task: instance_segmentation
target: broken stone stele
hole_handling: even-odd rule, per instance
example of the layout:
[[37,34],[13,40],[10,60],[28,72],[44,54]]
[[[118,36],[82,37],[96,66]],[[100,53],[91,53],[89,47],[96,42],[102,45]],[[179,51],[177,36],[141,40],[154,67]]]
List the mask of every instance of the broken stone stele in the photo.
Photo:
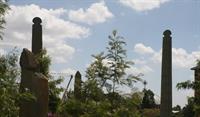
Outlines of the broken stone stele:
[[33,20],[32,39],[32,52],[31,52],[27,49],[23,49],[23,52],[21,53],[20,60],[21,71],[21,75],[20,92],[23,93],[27,91],[31,92],[33,96],[34,96],[36,100],[32,101],[23,101],[23,99],[20,103],[20,111],[19,116],[22,117],[47,117],[48,109],[48,81],[47,77],[40,73],[40,64],[36,57],[36,55],[40,53],[42,50],[42,26],[39,24],[42,22],[40,18],[37,17],[33,19]]

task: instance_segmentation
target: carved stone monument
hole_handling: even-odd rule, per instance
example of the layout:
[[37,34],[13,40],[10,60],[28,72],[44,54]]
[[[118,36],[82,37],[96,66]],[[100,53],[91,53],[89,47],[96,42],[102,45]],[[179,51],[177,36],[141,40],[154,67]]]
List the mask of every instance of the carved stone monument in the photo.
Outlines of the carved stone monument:
[[[200,66],[198,65],[195,67],[191,68],[191,70],[194,70],[194,80],[196,83],[200,82]],[[196,89],[198,88],[194,89],[194,90],[195,104],[200,105],[200,89]],[[197,111],[197,113],[195,113],[195,117],[200,117],[200,115]]]
[[42,49],[42,37],[41,39],[42,33],[42,29],[40,23],[41,23],[41,19],[37,17],[33,19],[33,22],[36,24],[33,24],[33,28],[32,49],[33,52],[31,52],[27,49],[23,49],[23,51],[20,58],[21,73],[21,77],[20,92],[30,91],[32,94],[37,99],[34,101],[22,101],[20,104],[20,117],[45,117],[47,116],[48,108],[48,79],[43,74],[39,72],[40,66],[39,68],[40,64],[37,60],[36,57],[36,55],[40,53]]
[[172,39],[170,35],[171,35],[171,31],[169,30],[165,30],[163,34],[164,35],[163,40],[162,57],[162,63],[161,80],[161,102],[160,113],[160,117],[172,117],[172,41],[171,41]]
[[33,20],[34,25],[33,23],[32,28],[32,52],[35,54],[37,54],[41,52],[42,50],[42,26],[41,25],[42,21],[39,17],[35,17]]
[[75,75],[74,89],[74,95],[77,100],[80,100],[81,98],[81,81],[82,83],[81,79],[81,75],[79,71],[77,71]]

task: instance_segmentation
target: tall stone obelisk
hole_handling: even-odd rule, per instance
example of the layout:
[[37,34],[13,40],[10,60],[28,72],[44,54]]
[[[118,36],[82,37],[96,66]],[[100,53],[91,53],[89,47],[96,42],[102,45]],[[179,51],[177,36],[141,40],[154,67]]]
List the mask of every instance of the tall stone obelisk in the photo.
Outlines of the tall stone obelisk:
[[38,17],[35,17],[33,20],[32,39],[32,52],[31,52],[27,49],[23,49],[23,51],[20,57],[21,74],[20,93],[24,93],[29,92],[35,97],[35,100],[23,100],[23,98],[20,102],[20,108],[19,117],[47,117],[48,109],[48,78],[41,73],[40,70],[40,62],[36,56],[38,54],[42,51],[42,28],[41,24],[42,20]]
[[34,25],[33,23],[32,28],[32,52],[35,54],[37,54],[41,52],[42,50],[42,26],[41,25],[42,21],[39,17],[35,17],[33,20]]
[[[35,55],[39,55],[37,54],[41,53],[42,49],[43,49],[43,45],[42,40],[43,42],[42,37],[42,24],[41,26],[42,21],[39,17],[35,17],[33,20],[32,31],[32,53]],[[41,72],[40,68],[40,64],[37,68],[37,72]]]
[[81,75],[79,71],[77,71],[75,75],[74,89],[74,95],[77,100],[80,100],[81,98],[81,81],[82,83],[81,79]]
[[172,44],[171,31],[169,30],[165,30],[163,34],[164,35],[163,40],[162,57],[162,63],[161,80],[161,102],[160,113],[160,117],[172,117]]

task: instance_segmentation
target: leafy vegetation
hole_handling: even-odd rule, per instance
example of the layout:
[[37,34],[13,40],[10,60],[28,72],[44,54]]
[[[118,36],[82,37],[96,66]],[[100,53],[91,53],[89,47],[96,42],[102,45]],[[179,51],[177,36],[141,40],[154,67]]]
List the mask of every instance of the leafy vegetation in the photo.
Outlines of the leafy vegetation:
[[[188,104],[184,107],[183,108],[181,112],[184,117],[189,116],[193,117],[195,116],[199,116],[200,114],[200,98],[198,94],[197,96],[188,98]],[[179,83],[178,83],[176,87],[180,90],[181,89],[192,89],[196,91],[199,91],[200,85],[200,81],[196,80],[195,81],[187,80],[187,81]],[[199,71],[200,64],[200,60],[197,60],[196,68],[198,68],[195,70]]]
[[144,95],[141,106],[143,107],[141,108],[155,108],[156,106],[154,97],[154,93],[149,89],[149,90],[144,89],[143,91]]
[[3,39],[2,35],[3,35],[2,29],[4,29],[4,24],[6,23],[5,18],[6,17],[4,17],[7,11],[8,9],[9,11],[9,7],[7,3],[7,0],[0,0],[0,31],[1,29],[0,34],[0,39]]
[[[102,53],[91,56],[96,60],[90,64],[86,71],[86,81],[82,82],[80,75],[75,81],[75,90],[68,92],[67,99],[63,101],[60,96],[64,89],[58,86],[63,82],[63,77],[55,78],[49,73],[49,68],[51,64],[51,60],[48,55],[46,50],[44,50],[38,55],[36,57],[40,64],[40,72],[44,74],[48,78],[49,94],[49,112],[56,114],[62,117],[118,117],[139,117],[143,116],[146,111],[148,116],[148,111],[143,110],[142,105],[140,104],[154,106],[153,94],[150,90],[142,92],[136,91],[132,93],[128,94],[120,94],[117,88],[120,86],[126,86],[132,88],[134,83],[142,80],[139,78],[131,74],[126,74],[126,69],[130,68],[133,63],[127,60],[126,49],[124,49],[126,44],[123,37],[118,35],[117,31],[115,30],[108,36],[109,40],[106,54]],[[28,91],[23,93],[19,92],[20,70],[18,63],[18,54],[14,51],[13,51],[5,55],[0,55],[0,117],[15,117],[19,115],[19,106],[21,101],[34,101],[35,97]],[[4,27],[5,21],[4,17],[6,12],[9,8],[7,1],[0,0],[0,27],[1,31]],[[0,38],[3,39],[2,34],[4,32],[0,32]],[[143,94],[145,95],[143,99]]]
[[135,77],[132,75],[127,75],[126,70],[128,68],[133,64],[126,59],[126,51],[123,46],[127,44],[123,41],[123,37],[119,36],[114,29],[113,34],[109,36],[109,40],[107,50],[107,54],[101,53],[96,55],[92,55],[94,61],[89,66],[86,71],[86,75],[87,79],[86,81],[82,83],[81,92],[81,99],[77,99],[75,95],[76,92],[74,92],[74,96],[69,97],[67,101],[62,104],[60,108],[60,114],[64,116],[75,117],[117,117],[121,116],[128,117],[140,117],[141,115],[140,109],[142,100],[142,92],[135,92],[131,94],[126,95],[124,94],[120,94],[116,88],[124,85],[130,87],[132,87],[135,82],[140,80],[140,78]]
[[19,97],[19,93],[18,88],[19,90],[19,84],[17,83],[19,79],[16,77],[19,75],[19,71],[17,67],[17,56],[15,51],[11,52],[6,55],[1,55],[0,58],[0,103],[0,116],[3,117],[9,116],[14,117],[15,114],[18,113],[18,99],[15,98],[18,97]]

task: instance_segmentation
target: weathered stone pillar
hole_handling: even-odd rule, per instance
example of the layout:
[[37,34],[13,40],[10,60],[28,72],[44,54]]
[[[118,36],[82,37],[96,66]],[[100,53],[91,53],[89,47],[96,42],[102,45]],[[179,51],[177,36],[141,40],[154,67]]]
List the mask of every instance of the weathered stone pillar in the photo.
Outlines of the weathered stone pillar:
[[34,88],[33,92],[35,95],[37,100],[36,100],[35,104],[34,108],[35,106],[35,112],[34,112],[36,116],[33,117],[47,117],[48,109],[48,81],[47,77],[40,73],[34,73],[34,76],[33,83],[32,83],[34,87],[33,90]]
[[32,52],[35,54],[37,54],[41,52],[42,50],[42,26],[41,25],[42,21],[39,17],[35,17],[33,20],[34,25],[33,23],[32,28]]
[[[196,65],[198,66],[191,68],[191,70],[194,70],[194,80],[196,84],[197,82],[197,85],[200,81],[200,66]],[[200,105],[200,89],[199,88],[195,88],[194,90],[195,104]],[[195,113],[195,117],[200,117],[200,115],[197,111],[197,113]]]
[[[33,93],[33,86],[32,82],[34,78],[33,77],[34,72],[37,68],[39,64],[38,61],[37,62],[34,58],[34,55],[27,49],[23,49],[23,51],[20,58],[21,74],[21,75],[20,92],[23,93],[28,92],[26,91]],[[34,103],[36,103],[32,101],[20,100],[20,109],[19,116],[22,117],[28,117],[26,116],[33,117],[34,115]]]
[[35,101],[27,101],[21,100],[20,107],[20,117],[47,117],[48,109],[48,79],[41,73],[40,72],[40,64],[42,63],[39,63],[36,56],[42,51],[42,28],[40,24],[41,23],[41,19],[37,17],[33,19],[34,25],[33,23],[32,38],[32,52],[31,52],[27,49],[23,49],[23,51],[20,58],[21,73],[21,77],[20,92],[23,93],[27,91],[27,90],[32,93],[33,97],[34,95],[36,99]]
[[[43,48],[42,45],[42,27],[41,25],[42,21],[39,17],[35,17],[33,20],[34,25],[33,23],[32,28],[32,52],[33,54],[39,56],[37,57],[41,57],[39,55],[39,52],[40,54]],[[40,70],[40,66],[38,66],[37,71],[38,72],[42,71]]]
[[32,93],[33,97],[34,95],[36,99],[35,101],[27,101],[21,100],[20,107],[20,117],[45,117],[47,116],[48,106],[48,81],[46,77],[43,74],[39,73],[36,72],[39,65],[38,61],[35,59],[33,53],[31,53],[28,49],[24,49],[21,55],[20,59],[21,73],[21,77],[20,92],[23,93],[27,91],[27,90]]
[[164,35],[163,40],[162,57],[162,63],[161,80],[161,101],[160,116],[163,117],[172,117],[172,41],[171,41],[172,39],[170,35],[171,35],[171,31],[169,30],[165,30],[163,34]]
[[80,100],[81,98],[81,81],[82,83],[81,79],[81,75],[79,71],[77,71],[75,75],[74,89],[74,95],[76,99]]

